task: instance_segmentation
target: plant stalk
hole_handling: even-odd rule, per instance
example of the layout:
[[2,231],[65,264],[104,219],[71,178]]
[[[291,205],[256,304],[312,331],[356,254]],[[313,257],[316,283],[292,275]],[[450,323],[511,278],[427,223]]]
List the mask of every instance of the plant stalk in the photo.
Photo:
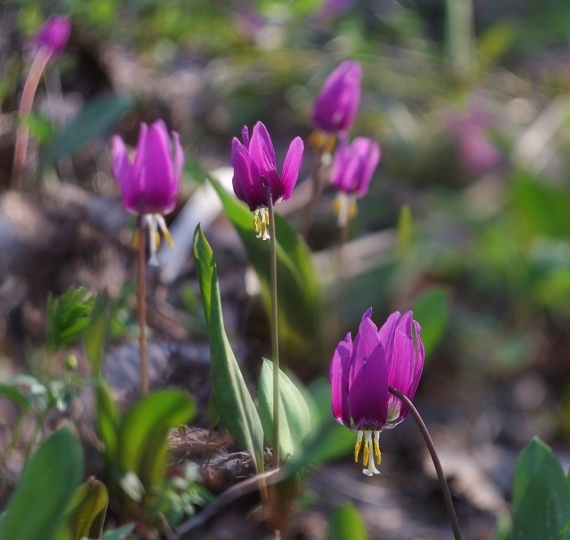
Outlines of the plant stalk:
[[34,57],[24,84],[20,101],[19,110],[19,123],[16,136],[13,165],[12,168],[12,187],[21,190],[24,186],[25,167],[29,137],[29,127],[28,122],[32,110],[34,98],[42,75],[51,56],[49,52],[41,48]]
[[432,439],[426,426],[420,414],[411,401],[403,394],[398,390],[389,386],[389,391],[405,403],[415,420],[423,436],[433,462],[438,478],[453,531],[455,540],[462,540],[462,536],[459,525],[448,484],[446,479]]
[[139,331],[140,371],[140,391],[143,396],[148,394],[148,373],[147,358],[146,335],[146,258],[145,247],[144,224],[144,216],[139,214],[137,225],[139,236],[137,250],[137,304]]
[[273,371],[273,467],[278,469],[280,460],[279,449],[279,358],[278,331],[278,314],[277,281],[276,230],[274,218],[274,206],[268,184],[266,188],[268,206],[270,233],[270,280],[271,302],[271,333],[272,349]]

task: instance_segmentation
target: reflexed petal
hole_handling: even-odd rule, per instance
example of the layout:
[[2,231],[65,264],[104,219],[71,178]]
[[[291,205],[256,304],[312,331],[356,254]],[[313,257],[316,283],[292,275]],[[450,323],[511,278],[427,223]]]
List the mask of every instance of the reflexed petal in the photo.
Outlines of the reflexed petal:
[[388,372],[383,348],[379,343],[366,360],[360,364],[359,368],[354,374],[354,378],[349,389],[349,405],[355,428],[365,430],[381,430],[386,422],[388,403],[388,387],[387,382]]
[[134,161],[133,166],[133,174],[136,178],[140,179],[141,171],[145,160],[146,146],[146,142],[148,127],[146,123],[141,123]]
[[242,129],[242,138],[243,144],[248,150],[249,146],[249,140],[250,142],[249,134],[249,130],[247,126],[245,124]]
[[363,154],[363,166],[361,174],[360,183],[358,187],[358,194],[361,198],[366,195],[370,182],[381,156],[380,146],[372,141],[367,140],[365,156]]
[[369,307],[364,313],[361,319],[362,322],[365,318],[366,318],[370,319],[372,315],[373,311],[373,307]]
[[302,162],[304,148],[303,141],[298,136],[291,142],[284,161],[282,173],[282,186],[283,192],[282,196],[283,200],[287,200],[291,194],[297,181],[300,167]]
[[350,365],[352,349],[352,342],[351,335],[349,332],[343,341],[339,343],[334,353],[330,366],[331,394],[331,402],[333,414],[336,420],[341,423],[350,428],[350,417],[351,417],[348,399],[348,376]]
[[401,317],[400,312],[396,311],[389,316],[387,320],[382,326],[379,331],[379,338],[385,349],[388,356],[391,355],[393,338],[392,339],[395,328]]

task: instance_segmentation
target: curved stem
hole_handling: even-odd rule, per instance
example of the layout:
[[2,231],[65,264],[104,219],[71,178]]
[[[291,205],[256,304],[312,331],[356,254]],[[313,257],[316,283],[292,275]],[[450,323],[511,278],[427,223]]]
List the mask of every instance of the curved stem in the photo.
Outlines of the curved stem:
[[147,360],[146,337],[146,262],[145,249],[144,220],[143,216],[139,214],[138,220],[137,280],[137,302],[139,333],[140,367],[140,391],[143,396],[148,393],[148,375]]
[[278,469],[280,460],[279,451],[279,359],[278,334],[278,310],[277,287],[277,269],[276,246],[276,230],[274,218],[274,206],[268,184],[266,187],[270,229],[270,278],[271,300],[271,329],[273,372],[273,467]]
[[29,126],[28,122],[32,109],[34,99],[41,77],[52,54],[41,48],[34,57],[27,76],[22,93],[19,106],[19,119],[20,123],[17,130],[16,135],[13,166],[12,171],[12,186],[17,189],[23,189],[23,185],[29,134]]
[[455,540],[462,540],[462,537],[457,517],[451,496],[448,484],[444,474],[442,466],[436,451],[435,446],[426,426],[418,411],[410,400],[398,390],[392,387],[388,387],[389,391],[405,403],[415,420],[423,436],[431,457],[434,464],[444,499],[446,507],[454,534]]

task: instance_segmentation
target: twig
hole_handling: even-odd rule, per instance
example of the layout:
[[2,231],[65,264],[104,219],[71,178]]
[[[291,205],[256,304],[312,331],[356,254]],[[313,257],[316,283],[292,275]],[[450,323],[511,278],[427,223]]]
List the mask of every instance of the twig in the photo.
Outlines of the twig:
[[260,482],[265,482],[267,484],[272,485],[280,480],[280,469],[273,469],[264,473],[257,475],[235,485],[228,489],[213,503],[208,506],[196,516],[188,520],[178,527],[174,533],[176,538],[181,538],[181,536],[203,525],[212,517],[223,508],[243,496],[257,490]]
[[138,215],[138,240],[137,263],[137,305],[138,313],[139,335],[140,365],[140,391],[143,396],[148,394],[148,373],[147,360],[146,337],[146,265],[144,227],[144,216]]
[[457,517],[451,496],[450,490],[432,439],[424,422],[418,411],[410,400],[398,390],[392,387],[388,387],[389,391],[405,403],[415,420],[423,436],[436,470],[442,493],[444,498],[445,504],[454,534],[455,540],[462,540],[462,537]]

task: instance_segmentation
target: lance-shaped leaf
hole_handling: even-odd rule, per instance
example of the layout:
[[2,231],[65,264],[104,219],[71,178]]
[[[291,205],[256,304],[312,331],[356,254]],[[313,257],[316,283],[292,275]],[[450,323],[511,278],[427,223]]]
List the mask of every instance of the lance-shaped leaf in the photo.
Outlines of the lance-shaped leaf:
[[169,430],[188,421],[193,417],[196,407],[194,402],[188,394],[176,389],[164,389],[152,393],[140,399],[126,411],[120,422],[118,429],[117,452],[117,464],[120,471],[134,473],[146,489],[161,482],[165,474]]
[[[283,371],[279,370],[279,446],[281,455],[285,457],[292,456],[310,431],[312,426],[311,412],[307,401],[302,393],[293,382]],[[266,438],[271,445],[273,445],[273,362],[264,358],[259,380],[259,412]]]
[[326,540],[367,540],[368,536],[364,522],[357,509],[352,504],[343,504],[335,509],[330,515]]
[[535,438],[523,450],[516,464],[513,491],[513,527],[512,536],[513,540],[527,540],[567,538],[566,533],[561,533],[570,520],[570,493],[562,467],[552,451],[545,443]]
[[101,372],[104,349],[107,337],[109,322],[110,303],[108,295],[104,292],[99,294],[96,298],[92,309],[90,318],[84,330],[83,340],[85,352],[90,364],[93,378],[100,378]]
[[9,502],[0,524],[0,538],[16,540],[51,540],[55,538],[64,518],[66,510],[81,479],[83,472],[83,458],[79,441],[66,429],[61,429],[41,445],[26,465],[19,484]]
[[106,486],[101,482],[90,476],[75,492],[67,518],[72,540],[80,540],[81,538],[98,539],[101,537],[105,517],[109,498]]
[[196,260],[200,287],[202,293],[205,316],[209,331],[211,363],[212,391],[214,395],[215,408],[225,426],[237,441],[253,456],[259,471],[263,470],[263,430],[260,419],[233,352],[224,328],[217,272],[212,250],[201,230],[198,226],[194,238],[194,255]]
[[[317,356],[320,337],[319,327],[321,304],[321,292],[309,250],[303,240],[293,231],[284,218],[275,213],[275,222],[271,228],[276,231],[279,310],[279,331],[281,340],[287,342],[289,346],[305,356]],[[270,268],[269,243],[257,239],[252,227],[252,214],[247,207],[225,191],[215,179],[209,178],[221,199],[225,213],[238,233],[247,253],[249,261],[255,270],[260,282],[262,297],[267,313],[270,313],[271,298],[270,293]]]

